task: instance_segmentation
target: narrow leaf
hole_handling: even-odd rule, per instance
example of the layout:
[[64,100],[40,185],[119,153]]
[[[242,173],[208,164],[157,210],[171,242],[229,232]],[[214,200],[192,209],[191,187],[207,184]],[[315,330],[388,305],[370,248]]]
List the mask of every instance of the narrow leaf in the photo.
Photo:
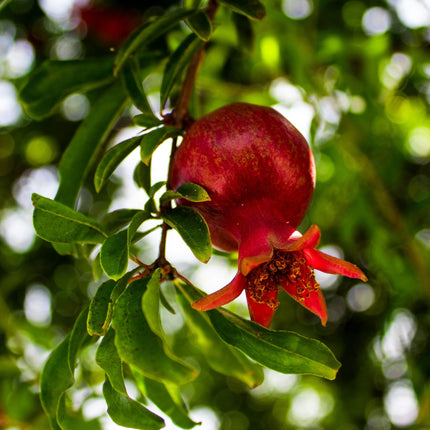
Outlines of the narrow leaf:
[[[201,351],[204,355],[210,367],[219,373],[237,378],[246,384],[251,388],[258,386],[263,382],[264,376],[261,366],[251,361],[238,350],[221,340],[212,325],[207,314],[194,310],[185,296],[179,292],[181,288],[180,287],[177,295],[178,301],[186,314],[186,323]],[[178,281],[174,281],[176,285]]]
[[123,367],[114,342],[115,336],[114,329],[110,328],[102,340],[97,349],[95,358],[97,363],[106,373],[113,388],[121,394],[127,395],[123,374]]
[[55,200],[65,204],[68,206],[73,207],[79,191],[88,171],[92,164],[94,158],[121,113],[125,107],[127,102],[127,97],[120,82],[107,89],[91,108],[89,113],[77,130],[62,157],[59,167],[60,183]]
[[61,429],[72,430],[101,430],[101,425],[98,419],[96,418],[86,421],[83,416],[81,411],[73,411],[72,413],[67,410],[66,403],[66,395],[67,394],[63,393],[60,398],[57,411],[57,421]]
[[186,22],[192,31],[201,39],[206,42],[211,38],[212,33],[213,29],[212,28],[212,24],[207,15],[204,11],[200,10],[187,19]]
[[94,177],[94,183],[96,191],[99,192],[106,181],[111,175],[122,161],[135,149],[138,147],[142,139],[142,136],[136,136],[119,143],[107,151],[98,165]]
[[165,385],[159,382],[146,378],[142,378],[146,394],[147,397],[162,411],[179,427],[185,429],[189,429],[199,424],[195,422],[188,416],[188,412],[183,401],[178,401],[179,395],[175,396],[171,395],[172,388],[167,389]]
[[50,115],[58,104],[68,95],[75,92],[88,90],[103,86],[113,81],[113,58],[100,58],[94,59],[63,61],[54,61],[50,60],[43,63],[30,74],[26,83],[21,89],[19,93],[19,98],[26,113],[31,117],[35,119],[42,119]]
[[131,399],[127,396],[115,390],[110,383],[109,379],[106,380],[103,386],[103,394],[106,400],[108,407],[107,411],[109,415],[115,423],[121,426],[131,428],[147,430],[154,430],[164,427],[164,420],[160,417],[154,414],[139,403]]
[[134,171],[133,178],[138,187],[143,188],[149,197],[149,192],[151,185],[151,163],[150,161],[147,165],[141,162],[139,162]]
[[210,259],[212,251],[209,229],[203,217],[195,210],[191,208],[182,206],[179,206],[166,212],[163,217],[164,221],[178,232],[185,242],[190,248],[196,258],[205,263]]
[[102,220],[101,223],[106,231],[110,234],[114,233],[128,224],[129,224],[134,215],[140,211],[139,209],[120,209],[115,211],[114,211],[105,215]]
[[70,371],[73,376],[77,358],[78,353],[83,346],[91,340],[91,338],[87,331],[87,322],[89,309],[87,306],[80,314],[75,322],[74,326],[71,332],[70,337],[68,349],[68,362]]
[[134,105],[140,110],[148,117],[152,116],[153,120],[157,120],[156,116],[155,116],[149,103],[143,88],[141,77],[142,74],[139,70],[138,62],[134,59],[130,59],[125,65],[122,70],[121,77],[123,83],[128,93],[132,100]]
[[102,243],[105,239],[107,235],[102,226],[92,219],[60,203],[38,195],[33,193],[32,199],[35,209],[33,215],[33,222],[36,232],[42,239],[53,242],[70,243]]
[[143,113],[137,115],[133,117],[133,123],[138,126],[146,128],[151,128],[156,127],[162,124],[162,120],[156,117],[152,114],[147,114]]
[[[335,379],[340,364],[327,346],[317,340],[308,338],[292,332],[269,330],[258,324],[244,319],[222,308],[218,308],[207,312],[211,322],[219,335],[224,341],[238,349],[262,365],[282,373],[305,374],[310,374],[330,379]],[[182,290],[188,297],[190,301],[197,300],[204,295],[194,286],[181,283]]]
[[179,80],[190,62],[192,57],[202,44],[201,40],[193,34],[190,34],[179,46],[171,56],[166,65],[160,90],[160,98],[161,106],[164,107],[170,92],[175,83]]
[[262,20],[265,16],[266,13],[264,5],[258,0],[220,0],[220,2],[231,8],[233,10],[246,16],[251,19],[256,20]]
[[149,279],[145,278],[137,280],[128,286],[117,301],[112,323],[116,333],[115,341],[119,355],[123,361],[137,368],[141,373],[149,378],[164,382],[168,382],[181,385],[190,382],[196,375],[196,370],[189,365],[173,355],[162,341],[151,329],[142,311],[141,301]]
[[133,32],[119,51],[115,59],[114,73],[118,72],[128,58],[138,49],[142,48],[149,43],[153,41],[167,32],[181,21],[185,19],[196,11],[192,10],[186,10],[182,8],[179,8],[168,13],[149,24],[145,24]]
[[112,280],[108,280],[100,285],[97,290],[95,295],[92,300],[89,307],[89,312],[87,322],[87,327],[88,333],[92,336],[101,336],[105,335],[110,321],[108,317],[109,314],[112,310],[112,304],[110,298],[113,290],[116,284],[116,282]]
[[181,131],[175,127],[160,127],[143,135],[141,142],[141,161],[147,165],[148,165],[153,153],[158,146],[163,142],[169,138],[174,137],[179,135]]

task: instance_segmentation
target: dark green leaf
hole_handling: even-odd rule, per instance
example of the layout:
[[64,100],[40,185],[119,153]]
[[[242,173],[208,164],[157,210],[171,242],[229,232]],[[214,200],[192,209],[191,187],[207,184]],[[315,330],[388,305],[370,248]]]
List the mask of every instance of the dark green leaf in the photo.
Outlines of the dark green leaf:
[[255,36],[251,21],[243,15],[237,13],[233,13],[233,21],[235,25],[237,34],[238,44],[238,48],[250,54],[253,52],[255,43]]
[[187,19],[186,22],[192,31],[201,39],[206,42],[211,38],[212,33],[213,29],[212,28],[212,24],[207,15],[204,11],[200,10]]
[[[292,332],[269,330],[258,324],[244,319],[222,308],[218,308],[207,312],[211,322],[219,335],[224,341],[238,349],[262,365],[282,373],[305,374],[310,374],[330,379],[335,379],[340,364],[327,346],[317,340],[308,338]],[[197,300],[204,295],[194,286],[181,283],[181,288],[190,301]]]
[[45,62],[31,73],[26,83],[21,89],[19,93],[19,97],[26,113],[31,117],[35,119],[41,119],[50,115],[54,109],[65,97],[74,92],[83,91],[106,85],[113,80],[113,58],[97,58],[99,59],[62,61],[54,61],[50,60]]
[[152,116],[155,120],[157,119],[154,114],[148,101],[142,85],[141,74],[138,64],[135,59],[131,59],[126,62],[125,66],[123,67],[121,75],[122,81],[128,93],[132,100],[134,105],[148,116]]
[[185,183],[178,187],[177,192],[181,194],[183,198],[193,202],[198,202],[211,201],[210,197],[205,189],[201,186],[197,184],[191,183]]
[[108,151],[106,153],[98,165],[94,177],[94,183],[96,191],[99,192],[106,181],[118,166],[134,149],[138,147],[142,139],[142,136],[136,136],[119,143],[113,147]]
[[246,16],[251,19],[257,20],[261,20],[265,17],[266,13],[264,5],[257,0],[220,0],[220,2],[231,8],[233,10]]
[[175,384],[186,384],[196,377],[196,370],[186,363],[176,357],[168,350],[167,346],[151,329],[142,311],[141,302],[149,278],[144,278],[131,283],[119,298],[116,304],[112,323],[116,333],[115,341],[119,355],[123,361],[137,368],[141,373],[149,378],[164,382],[169,382]]
[[174,127],[160,127],[143,135],[141,143],[141,161],[147,165],[148,165],[154,151],[161,143],[170,138],[178,136],[181,132],[178,128]]
[[194,310],[185,296],[179,292],[177,298],[185,313],[186,317],[186,323],[201,351],[204,355],[209,365],[216,371],[222,374],[235,377],[245,383],[251,388],[258,386],[263,382],[264,376],[261,366],[251,361],[239,351],[221,340],[212,325],[207,314]]
[[127,230],[122,230],[106,239],[102,246],[100,253],[101,257],[101,265],[106,275],[115,280],[120,279],[126,272],[128,265],[129,251],[128,238],[128,234]]
[[144,114],[139,114],[133,117],[133,123],[138,126],[140,126],[146,128],[151,128],[156,127],[162,124],[162,120],[161,120],[153,115],[151,115],[143,113]]
[[194,54],[202,45],[202,41],[193,34],[190,34],[179,46],[171,56],[166,65],[160,90],[160,102],[162,107],[164,107],[170,92],[173,86],[180,78],[186,69]]
[[150,161],[147,165],[141,162],[139,162],[134,171],[134,173],[133,178],[138,187],[143,188],[148,195],[149,195],[151,184],[151,163]]
[[190,248],[196,258],[203,262],[207,262],[211,258],[212,248],[208,226],[202,216],[195,210],[191,208],[182,206],[179,206],[166,212],[163,216],[164,221],[178,232],[185,242]]
[[38,235],[45,240],[53,242],[70,243],[102,243],[105,239],[107,235],[104,231],[103,227],[94,220],[58,202],[43,197],[33,193],[32,199],[35,206],[33,217],[33,221],[34,227]]
[[123,374],[123,367],[114,342],[115,336],[114,329],[110,328],[102,339],[102,340],[96,351],[96,362],[106,373],[113,388],[121,394],[127,395]]
[[108,408],[107,412],[114,422],[119,425],[124,427],[148,430],[154,430],[164,427],[164,420],[151,412],[142,405],[117,391],[111,386],[109,379],[106,380],[103,386],[103,392]]
[[88,333],[92,336],[96,335],[101,336],[105,335],[109,325],[110,321],[109,315],[112,311],[111,295],[116,283],[114,280],[108,280],[99,286],[94,297],[90,303],[87,324]]
[[77,130],[62,157],[59,167],[60,183],[55,200],[65,204],[68,206],[73,207],[79,191],[88,171],[92,164],[94,158],[119,116],[125,108],[127,101],[127,97],[121,84],[117,83],[105,91],[92,107],[89,113]]
[[190,419],[185,405],[180,397],[179,393],[175,393],[172,395],[174,388],[170,386],[168,388],[163,384],[157,381],[151,380],[145,377],[143,383],[144,384],[146,395],[153,403],[171,419],[174,424],[181,428],[186,429],[192,428],[198,424]]
[[73,373],[77,354],[82,345],[86,342],[89,337],[86,331],[86,324],[88,309],[87,307],[79,316],[72,331],[63,340],[51,353],[44,366],[41,377],[41,386],[40,390],[41,402],[44,409],[49,418],[50,424],[53,429],[61,429],[57,423],[57,415],[58,409],[62,406],[63,394],[73,385],[74,379]]
[[153,41],[167,32],[181,21],[192,15],[196,11],[192,10],[186,10],[182,8],[179,8],[167,13],[149,24],[145,24],[133,32],[133,33],[124,44],[119,51],[116,57],[114,67],[114,71],[116,74],[129,57],[137,50],[142,48],[149,43]]

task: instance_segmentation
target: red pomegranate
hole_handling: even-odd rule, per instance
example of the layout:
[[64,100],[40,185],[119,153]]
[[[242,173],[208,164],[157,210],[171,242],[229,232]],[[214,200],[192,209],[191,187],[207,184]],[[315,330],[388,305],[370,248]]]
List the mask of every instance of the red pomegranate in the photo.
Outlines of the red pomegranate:
[[200,212],[208,224],[213,245],[221,250],[239,253],[237,274],[230,284],[220,290],[192,304],[195,309],[208,310],[225,304],[235,299],[245,289],[251,319],[268,328],[278,305],[277,296],[280,287],[306,308],[320,317],[324,326],[328,317],[324,299],[314,275],[314,268],[327,272],[366,280],[365,275],[355,265],[330,256],[315,249],[320,240],[320,230],[315,224],[302,236],[296,229],[305,214],[312,196],[315,184],[315,167],[312,153],[305,139],[293,125],[274,109],[245,103],[236,103],[221,108],[195,121],[188,130],[174,157],[169,179],[172,188],[176,190],[180,185],[189,182],[198,184],[205,188],[211,197],[210,201],[195,203],[180,199],[177,204],[192,206]]

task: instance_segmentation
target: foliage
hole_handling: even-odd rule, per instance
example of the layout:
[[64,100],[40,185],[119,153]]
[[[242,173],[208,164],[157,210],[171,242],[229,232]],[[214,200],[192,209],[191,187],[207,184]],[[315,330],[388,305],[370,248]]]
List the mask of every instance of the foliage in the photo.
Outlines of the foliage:
[[[202,404],[216,412],[222,429],[299,428],[322,425],[326,428],[388,428],[392,425],[419,429],[429,425],[428,343],[430,283],[429,258],[429,75],[425,54],[428,35],[422,25],[413,26],[391,2],[329,2],[258,0],[107,2],[117,20],[121,9],[138,16],[141,25],[130,29],[129,36],[110,49],[97,37],[104,22],[89,22],[74,27],[25,0],[0,2],[2,28],[14,26],[36,46],[34,69],[22,76],[4,75],[16,87],[23,112],[20,120],[5,126],[0,135],[2,210],[0,217],[2,247],[1,336],[0,426],[26,428],[101,428],[103,422],[86,412],[85,405],[103,396],[111,420],[120,426],[145,429],[161,428],[170,420],[179,428],[192,428],[199,423],[193,412]],[[208,201],[208,193],[196,184],[185,184],[174,193],[166,178],[156,181],[155,157],[169,143],[173,153],[189,120],[235,100],[276,106],[308,136],[317,164],[317,189],[303,226],[317,223],[322,227],[324,244],[334,244],[365,270],[370,282],[365,285],[349,279],[321,278],[329,309],[328,327],[319,327],[317,319],[283,297],[271,331],[243,318],[241,305],[198,313],[189,304],[205,294],[189,281],[197,267],[204,273],[212,264],[209,230],[202,216],[192,208],[175,206],[175,200]],[[35,172],[48,172],[47,166],[57,166],[59,181],[54,195],[32,187],[33,225],[38,238],[24,250],[15,249],[7,225],[7,212],[16,214],[24,191],[29,203],[28,181]],[[134,207],[115,206],[121,168],[140,150],[134,173]],[[168,259],[171,230],[176,230],[197,260],[181,268]],[[38,294],[51,300],[50,320],[31,320],[31,303]],[[77,94],[89,103],[89,111],[75,122],[64,107]],[[54,58],[62,39],[75,39],[82,50],[73,58]],[[290,388],[268,386],[272,374],[282,381],[281,373],[304,375],[290,378]],[[391,19],[391,29],[372,26],[371,13]],[[414,406],[403,414],[392,405],[402,397]],[[299,402],[309,402],[309,395],[315,399],[313,414],[300,410]],[[158,233],[158,251],[153,259],[148,243]],[[31,361],[35,351],[42,351],[44,365]],[[115,138],[122,129],[131,129],[133,136]],[[293,4],[311,8],[303,17]],[[51,22],[42,29],[43,12]],[[170,320],[178,326],[168,330]]]

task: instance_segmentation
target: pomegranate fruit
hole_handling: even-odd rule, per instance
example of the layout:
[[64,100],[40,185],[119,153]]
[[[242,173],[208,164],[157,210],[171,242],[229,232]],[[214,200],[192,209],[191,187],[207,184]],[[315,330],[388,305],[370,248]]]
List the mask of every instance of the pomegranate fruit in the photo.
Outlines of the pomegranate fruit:
[[195,121],[188,129],[174,156],[169,177],[170,186],[175,190],[181,185],[188,182],[195,183],[205,188],[212,200],[203,202],[177,201],[179,205],[192,206],[200,212],[208,224],[213,245],[221,250],[230,252],[238,251],[238,273],[229,285],[193,303],[195,309],[208,310],[225,304],[235,299],[245,290],[251,319],[268,328],[278,305],[277,297],[279,288],[283,288],[289,295],[319,317],[324,325],[328,317],[324,299],[314,275],[314,268],[327,272],[367,280],[359,268],[352,264],[325,254],[315,249],[320,240],[320,229],[314,224],[302,236],[296,229],[304,217],[312,196],[315,184],[315,167],[312,153],[305,139],[293,125],[274,109],[245,103],[236,103],[221,108]]

